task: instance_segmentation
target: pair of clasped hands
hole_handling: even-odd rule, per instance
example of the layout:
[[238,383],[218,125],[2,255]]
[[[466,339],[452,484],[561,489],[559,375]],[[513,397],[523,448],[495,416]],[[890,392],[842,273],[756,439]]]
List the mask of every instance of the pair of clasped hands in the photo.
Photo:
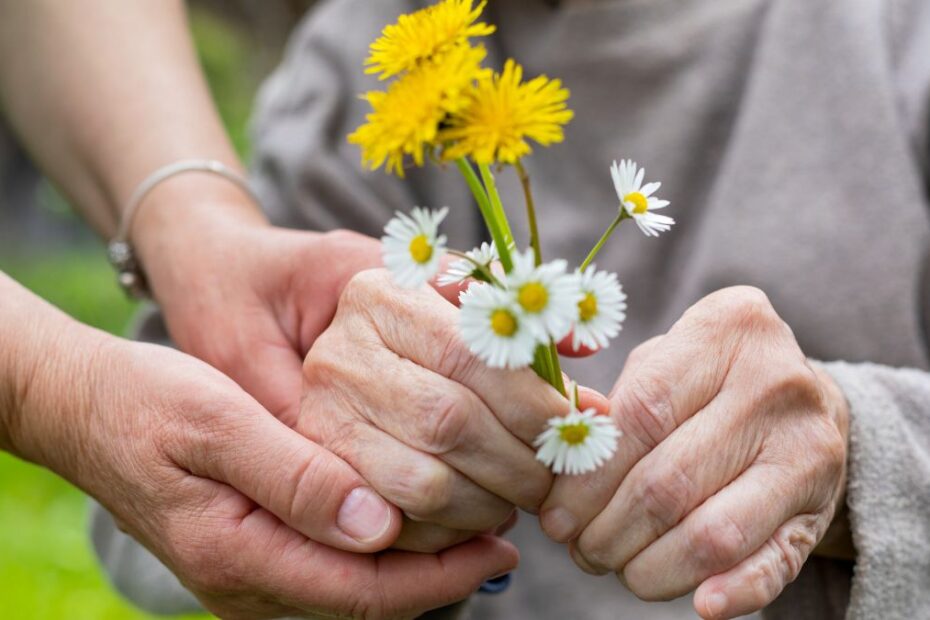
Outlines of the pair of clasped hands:
[[648,600],[670,599],[695,590],[694,607],[705,618],[733,617],[766,606],[798,572],[844,500],[848,413],[844,398],[826,374],[811,365],[762,292],[748,288],[723,289],[696,303],[671,329],[634,349],[608,397],[584,389],[582,401],[611,415],[623,433],[618,452],[608,464],[590,475],[555,477],[535,459],[531,444],[548,418],[566,413],[567,402],[531,372],[491,370],[472,357],[458,338],[454,291],[397,289],[380,268],[380,242],[348,231],[323,234],[276,229],[251,216],[227,219],[203,207],[188,218],[209,217],[210,235],[139,235],[138,248],[173,337],[181,349],[207,362],[147,344],[124,367],[137,375],[133,396],[152,410],[148,428],[121,429],[128,442],[150,442],[148,449],[127,451],[125,466],[145,468],[151,484],[101,490],[102,498],[124,528],[155,552],[212,612],[224,617],[329,616],[368,618],[411,617],[467,597],[485,580],[516,568],[518,551],[498,535],[513,522],[516,507],[538,515],[542,527],[587,573],[614,573],[635,595]]

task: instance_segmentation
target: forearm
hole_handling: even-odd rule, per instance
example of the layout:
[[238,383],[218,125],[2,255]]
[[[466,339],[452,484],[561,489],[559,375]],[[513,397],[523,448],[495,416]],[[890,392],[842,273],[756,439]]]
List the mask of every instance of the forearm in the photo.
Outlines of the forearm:
[[[135,187],[151,172],[167,163],[186,158],[213,158],[239,168],[239,163],[219,120],[201,72],[189,37],[183,3],[179,0],[85,0],[81,2],[62,2],[58,0],[0,0],[0,98],[16,130],[35,159],[100,233],[107,238],[114,234],[122,209]],[[203,181],[209,190],[217,181]]]
[[0,355],[0,447],[23,458],[47,467],[70,479],[76,474],[74,450],[80,443],[87,410],[91,408],[87,392],[93,384],[83,380],[92,370],[91,359],[109,337],[99,332],[81,325],[0,273]]

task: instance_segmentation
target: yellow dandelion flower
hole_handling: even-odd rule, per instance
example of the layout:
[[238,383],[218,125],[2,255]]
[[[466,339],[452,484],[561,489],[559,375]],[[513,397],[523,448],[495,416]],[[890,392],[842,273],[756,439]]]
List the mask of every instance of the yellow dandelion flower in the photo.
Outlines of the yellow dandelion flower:
[[361,147],[363,164],[373,170],[386,164],[387,171],[404,177],[404,159],[409,156],[417,166],[422,166],[427,153],[436,146],[439,128],[449,114],[461,110],[467,102],[466,92],[477,79],[489,72],[480,66],[486,55],[485,48],[460,45],[452,48],[440,58],[427,62],[392,83],[386,92],[378,91],[369,92],[364,97],[372,107],[372,112],[366,116],[366,122],[348,137],[348,141]]
[[563,126],[573,118],[573,113],[567,106],[569,91],[562,86],[560,81],[540,76],[528,82],[522,82],[523,68],[513,60],[507,60],[502,73],[482,77],[470,94],[468,103],[461,112],[452,117],[439,139],[447,144],[444,155],[448,160],[468,156],[480,164],[503,163],[512,164],[533,151],[526,139],[531,139],[544,147],[564,140]]
[[382,80],[414,69],[426,60],[430,60],[456,46],[466,43],[470,37],[488,36],[495,31],[494,26],[481,22],[476,23],[486,4],[486,0],[482,1],[477,7],[473,7],[473,0],[443,0],[443,1],[410,14],[401,15],[396,23],[385,27],[381,36],[370,47],[370,52],[366,62],[366,73],[379,74]]

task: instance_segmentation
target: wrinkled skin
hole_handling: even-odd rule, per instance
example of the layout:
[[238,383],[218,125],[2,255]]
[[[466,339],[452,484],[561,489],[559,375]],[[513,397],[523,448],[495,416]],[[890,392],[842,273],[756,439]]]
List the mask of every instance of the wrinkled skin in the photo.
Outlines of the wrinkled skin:
[[541,524],[554,540],[570,543],[570,553],[581,569],[594,574],[613,572],[641,599],[667,600],[695,590],[694,607],[703,618],[729,618],[760,609],[772,601],[797,574],[813,548],[822,539],[844,497],[849,414],[845,398],[827,374],[809,364],[791,332],[760,290],[737,286],[711,294],[689,309],[668,333],[644,343],[631,354],[611,394],[609,410],[624,434],[618,453],[604,469],[581,477],[559,477],[542,509]]
[[432,289],[403,290],[394,285],[385,269],[358,273],[345,289],[332,325],[317,339],[304,364],[305,395],[298,430],[348,461],[381,495],[404,511],[407,518],[397,547],[431,552],[506,523],[516,506],[535,513],[549,491],[553,476],[535,457],[532,441],[543,429],[548,418],[568,412],[568,401],[530,370],[510,371],[489,368],[469,352],[459,336],[457,309]]

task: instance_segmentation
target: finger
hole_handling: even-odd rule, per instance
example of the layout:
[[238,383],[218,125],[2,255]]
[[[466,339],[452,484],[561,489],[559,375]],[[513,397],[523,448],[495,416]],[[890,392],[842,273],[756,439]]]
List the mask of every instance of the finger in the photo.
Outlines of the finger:
[[422,553],[435,553],[464,542],[473,538],[480,533],[476,531],[456,530],[429,523],[419,522],[406,518],[399,537],[392,546],[392,549]]
[[393,380],[380,385],[370,384],[363,394],[355,394],[355,400],[364,402],[363,413],[374,425],[417,450],[434,455],[491,493],[527,510],[535,511],[550,489],[552,477],[548,469],[535,458],[535,452],[508,431],[479,397],[460,384],[429,371],[407,360],[397,360],[393,356],[375,364],[390,370]]
[[359,552],[372,552],[388,547],[398,535],[401,524],[400,512],[381,498],[359,474],[345,461],[282,424],[243,393],[241,401],[222,406],[230,400],[225,394],[217,398],[216,415],[198,421],[202,431],[181,439],[173,459],[192,473],[226,483],[249,497],[305,536],[340,549]]
[[[400,356],[465,386],[477,395],[511,433],[529,446],[542,430],[546,421],[553,416],[566,414],[568,405],[566,399],[528,368],[519,370],[491,369],[469,351],[459,334],[458,312],[430,289],[411,291],[396,287],[383,269],[360,274],[359,285],[367,293],[365,301],[370,308],[385,346]],[[378,305],[372,304],[372,299],[379,299]]]
[[541,509],[541,526],[552,539],[562,543],[573,540],[589,522],[605,508],[622,481],[637,462],[670,435],[686,420],[709,403],[721,387],[725,374],[721,369],[725,351],[723,345],[707,341],[694,326],[682,319],[669,334],[657,340],[648,341],[645,350],[635,349],[610,395],[610,413],[622,434],[617,454],[597,471],[583,475],[558,477]]
[[[394,551],[377,554],[355,554],[337,550],[307,539],[282,523],[267,511],[234,503],[232,510],[227,496],[199,512],[202,522],[210,525],[202,533],[214,542],[205,546],[204,556],[182,573],[192,574],[196,592],[215,592],[219,601],[244,590],[262,593],[276,604],[301,609],[304,613],[358,617],[414,617],[427,610],[454,603],[467,597],[486,579],[514,569],[519,555],[512,545],[498,538],[483,535],[434,555]],[[219,499],[225,493],[215,491],[210,495]],[[195,583],[201,575],[208,583]]]
[[713,620],[747,615],[760,610],[775,600],[785,587],[795,579],[813,548],[816,528],[811,528],[811,515],[801,515],[791,519],[778,529],[772,537],[750,556],[731,569],[708,579],[699,586],[694,596],[694,608],[702,618]]
[[806,499],[783,483],[787,479],[779,467],[772,465],[756,465],[707,501],[675,527],[644,550],[624,567],[623,576],[631,590],[648,599],[664,599],[676,597],[691,591],[707,578],[732,568],[755,552],[781,525],[805,509]]
[[505,520],[512,510],[510,503],[479,486],[435,456],[412,448],[377,428],[363,421],[337,422],[331,412],[339,410],[340,404],[334,401],[333,407],[324,405],[307,416],[312,422],[300,428],[310,437],[318,441],[346,460],[386,499],[412,518],[459,530],[483,530],[495,526]]
[[742,398],[725,392],[700,412],[688,420],[657,447],[637,462],[625,477],[608,505],[588,525],[577,541],[577,552],[589,567],[601,572],[615,571],[623,567],[638,553],[671,529],[708,498],[731,482],[754,461],[762,445],[756,425],[742,424],[741,417],[732,414],[746,406]]

